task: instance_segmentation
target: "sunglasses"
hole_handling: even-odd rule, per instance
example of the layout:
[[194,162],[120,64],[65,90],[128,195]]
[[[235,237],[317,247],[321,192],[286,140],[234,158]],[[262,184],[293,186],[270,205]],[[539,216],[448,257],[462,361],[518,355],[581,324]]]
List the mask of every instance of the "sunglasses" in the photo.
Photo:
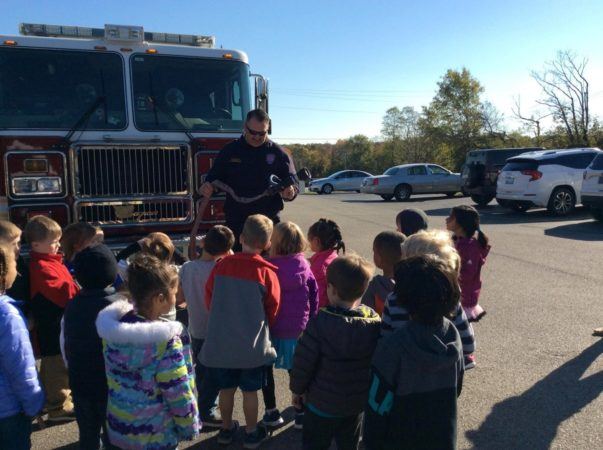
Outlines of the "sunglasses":
[[256,131],[251,129],[246,125],[245,127],[250,134],[254,136],[264,137],[267,133],[267,131]]

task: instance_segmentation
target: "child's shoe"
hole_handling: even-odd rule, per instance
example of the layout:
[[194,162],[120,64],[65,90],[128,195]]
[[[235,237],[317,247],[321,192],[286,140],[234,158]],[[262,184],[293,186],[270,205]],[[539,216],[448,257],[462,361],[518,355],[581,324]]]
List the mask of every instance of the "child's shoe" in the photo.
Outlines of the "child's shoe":
[[468,370],[473,368],[476,367],[476,362],[474,353],[469,355],[465,355],[464,358],[464,366],[465,370]]
[[205,415],[200,417],[203,427],[204,428],[217,429],[222,427],[223,422],[220,416],[213,410],[209,415]]
[[299,430],[303,430],[304,412],[296,412],[295,416],[294,429]]
[[267,439],[268,433],[264,425],[258,424],[255,430],[251,433],[246,433],[245,435],[243,447],[246,449],[255,449],[259,447],[263,441]]
[[483,318],[486,314],[486,311],[478,304],[472,307],[463,307],[464,310],[468,320],[468,322],[477,322]]
[[232,426],[229,430],[221,429],[217,437],[217,443],[221,445],[228,445],[232,443],[235,436],[239,428],[239,424],[238,421],[233,421]]
[[275,409],[266,411],[261,422],[265,425],[271,427],[277,427],[283,424],[284,420],[281,415],[279,409]]
[[51,422],[61,422],[74,420],[75,418],[74,410],[72,409],[62,408],[60,409],[51,410],[48,412],[48,416],[47,420]]

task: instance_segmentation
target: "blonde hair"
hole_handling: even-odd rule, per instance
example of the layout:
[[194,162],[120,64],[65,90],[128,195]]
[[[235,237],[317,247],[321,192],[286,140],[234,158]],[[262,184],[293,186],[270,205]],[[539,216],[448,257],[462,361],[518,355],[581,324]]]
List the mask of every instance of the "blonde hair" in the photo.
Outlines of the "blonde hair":
[[168,263],[171,262],[173,255],[175,251],[175,247],[168,235],[160,232],[155,232],[150,234],[141,241],[141,249],[143,253],[154,256],[164,263]]
[[4,220],[0,220],[0,241],[7,243],[9,243],[20,237],[22,232],[21,229],[11,222]]
[[299,226],[292,222],[281,222],[274,227],[271,241],[272,243],[270,251],[272,256],[283,256],[301,253],[307,249],[308,243],[303,232]]
[[61,246],[65,260],[70,260],[74,257],[76,252],[81,250],[81,247],[87,242],[95,239],[99,229],[86,222],[80,222],[71,224],[64,229],[61,241]]
[[24,232],[25,240],[29,243],[45,241],[51,238],[60,238],[62,233],[60,225],[52,219],[46,216],[38,215],[29,220],[25,227]]
[[402,246],[402,258],[406,259],[411,257],[429,255],[434,255],[447,265],[451,270],[458,274],[460,271],[460,258],[454,246],[451,238],[448,232],[441,230],[430,230],[426,231],[421,231],[408,237]]
[[12,287],[17,275],[16,267],[15,256],[14,252],[3,245],[0,245],[0,292],[3,293]]
[[260,214],[256,214],[248,217],[245,222],[241,236],[246,245],[252,248],[261,250],[265,249],[270,240],[273,230],[273,222],[267,217]]

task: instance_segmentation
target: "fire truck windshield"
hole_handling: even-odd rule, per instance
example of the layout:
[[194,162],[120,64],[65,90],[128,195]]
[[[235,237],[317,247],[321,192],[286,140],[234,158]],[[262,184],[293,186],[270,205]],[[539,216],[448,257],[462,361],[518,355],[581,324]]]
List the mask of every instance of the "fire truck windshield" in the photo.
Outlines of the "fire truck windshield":
[[246,63],[231,60],[145,54],[141,55],[134,54],[131,59],[135,125],[138,129],[146,131],[176,131],[184,129],[195,131],[238,131],[242,129],[244,118],[250,107],[249,69]]
[[0,129],[71,129],[92,106],[99,97],[103,97],[103,101],[87,120],[85,128],[89,130],[120,130],[126,127],[125,89],[123,75],[123,61],[121,56],[116,53],[18,48],[0,48]]

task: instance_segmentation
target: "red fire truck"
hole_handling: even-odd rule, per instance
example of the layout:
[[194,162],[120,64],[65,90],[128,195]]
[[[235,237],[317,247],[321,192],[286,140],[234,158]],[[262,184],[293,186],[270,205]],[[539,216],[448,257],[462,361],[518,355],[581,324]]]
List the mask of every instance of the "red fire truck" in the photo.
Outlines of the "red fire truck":
[[[0,162],[4,179],[0,189],[0,216],[23,227],[30,217],[41,214],[51,217],[63,226],[73,222],[86,221],[102,227],[108,243],[116,248],[151,231],[165,231],[177,241],[189,232],[196,213],[196,193],[219,150],[227,143],[240,135],[246,113],[255,106],[268,110],[267,80],[250,72],[246,54],[240,51],[215,48],[215,37],[149,32],[138,26],[105,25],[104,29],[36,24],[20,24],[20,36],[0,36]],[[202,229],[223,221],[223,197],[215,196],[203,216]]]

